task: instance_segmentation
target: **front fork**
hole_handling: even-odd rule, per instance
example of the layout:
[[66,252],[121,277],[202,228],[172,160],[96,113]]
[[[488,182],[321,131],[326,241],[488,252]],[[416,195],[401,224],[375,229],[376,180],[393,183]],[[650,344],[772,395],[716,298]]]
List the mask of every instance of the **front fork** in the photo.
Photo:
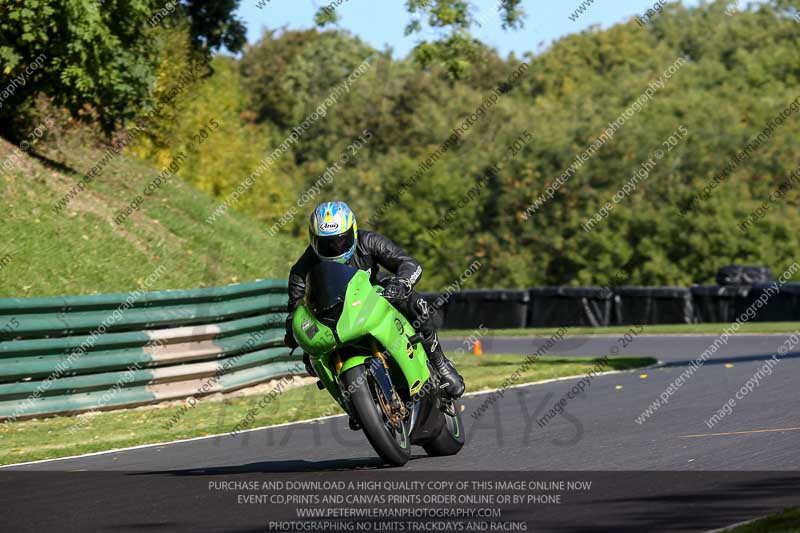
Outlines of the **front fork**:
[[407,416],[407,409],[396,392],[385,360],[381,357],[375,357],[369,361],[368,371],[378,386],[377,394],[379,395],[378,401],[383,412],[395,427],[402,425]]
[[[363,363],[367,371],[364,375],[371,375],[378,387],[376,392],[379,396],[378,400],[381,408],[394,424],[398,425],[406,417],[406,410],[399,396],[395,391],[388,368],[388,364],[385,359],[385,355],[376,349],[373,357],[365,357]],[[337,350],[331,357],[332,377],[335,376],[335,381],[339,389],[339,403],[348,414],[353,414],[350,398],[352,392],[342,387],[342,383],[338,378],[344,365],[340,355]]]

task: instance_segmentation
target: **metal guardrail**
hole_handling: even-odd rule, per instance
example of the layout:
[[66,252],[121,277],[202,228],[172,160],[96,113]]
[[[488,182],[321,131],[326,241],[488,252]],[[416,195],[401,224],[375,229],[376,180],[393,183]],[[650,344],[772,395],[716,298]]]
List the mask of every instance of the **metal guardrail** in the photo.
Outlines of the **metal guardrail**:
[[0,324],[10,325],[0,329],[0,419],[16,419],[126,407],[166,400],[230,391],[288,374],[297,362],[289,360],[289,351],[283,344],[287,280],[259,280],[222,287],[142,293],[118,294],[65,297],[0,299]]

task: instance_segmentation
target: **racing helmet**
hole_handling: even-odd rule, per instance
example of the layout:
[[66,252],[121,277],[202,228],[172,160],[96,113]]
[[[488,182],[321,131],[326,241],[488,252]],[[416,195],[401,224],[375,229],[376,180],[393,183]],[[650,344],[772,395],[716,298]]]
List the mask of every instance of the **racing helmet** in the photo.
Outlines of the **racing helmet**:
[[320,203],[311,214],[309,226],[310,243],[314,251],[321,260],[345,263],[351,258],[355,251],[357,240],[357,226],[355,216],[346,203],[340,201]]

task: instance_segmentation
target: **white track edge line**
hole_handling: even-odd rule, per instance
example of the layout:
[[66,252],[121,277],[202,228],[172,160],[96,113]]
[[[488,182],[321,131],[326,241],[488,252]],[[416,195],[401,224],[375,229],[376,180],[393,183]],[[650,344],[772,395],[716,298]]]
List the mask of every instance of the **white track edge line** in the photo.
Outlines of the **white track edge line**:
[[[764,515],[755,518],[735,523],[718,529],[710,530],[704,533],[722,533],[729,532],[736,528],[751,524],[760,520],[767,518],[772,515]],[[780,510],[776,512],[781,512]]]

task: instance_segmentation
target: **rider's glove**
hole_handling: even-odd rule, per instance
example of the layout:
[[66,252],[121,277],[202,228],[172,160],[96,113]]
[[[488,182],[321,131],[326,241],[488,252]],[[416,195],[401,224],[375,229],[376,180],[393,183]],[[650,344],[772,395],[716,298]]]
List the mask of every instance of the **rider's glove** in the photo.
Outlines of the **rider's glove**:
[[389,280],[383,292],[383,296],[388,299],[394,301],[405,301],[410,297],[412,292],[411,285],[407,280],[395,277]]

